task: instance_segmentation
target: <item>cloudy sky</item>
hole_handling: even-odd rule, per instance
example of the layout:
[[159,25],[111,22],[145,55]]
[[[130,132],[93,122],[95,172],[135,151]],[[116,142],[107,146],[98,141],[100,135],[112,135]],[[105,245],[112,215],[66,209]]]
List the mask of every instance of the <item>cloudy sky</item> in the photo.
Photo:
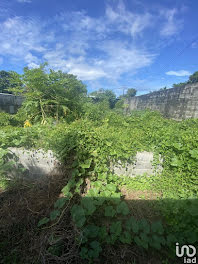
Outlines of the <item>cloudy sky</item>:
[[166,0],[162,1],[156,0],[29,0],[0,0],[0,70],[14,70],[21,73],[24,66],[37,67],[41,62],[48,61],[51,68],[74,74],[86,84],[89,92],[100,88],[113,89],[118,96],[122,91],[123,87],[136,88],[139,94],[143,94],[165,86],[170,87],[175,83],[186,81],[189,75],[198,70],[198,18],[197,14],[198,6],[198,0]]

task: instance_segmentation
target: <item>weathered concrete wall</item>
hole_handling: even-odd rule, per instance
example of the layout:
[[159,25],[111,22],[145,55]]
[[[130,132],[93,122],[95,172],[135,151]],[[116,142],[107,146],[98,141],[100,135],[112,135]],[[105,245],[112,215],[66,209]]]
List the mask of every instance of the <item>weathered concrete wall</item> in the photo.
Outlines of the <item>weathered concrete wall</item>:
[[19,96],[15,96],[10,94],[0,93],[0,111],[4,111],[9,113],[12,114],[16,113],[18,109],[22,104],[23,100],[23,98]]
[[193,84],[188,84],[181,88],[173,88],[165,90],[159,91],[144,95],[140,96],[134,97],[125,102],[129,105],[128,109],[129,111],[134,110],[142,110],[146,109],[157,110],[161,112],[165,117],[171,118],[179,120],[190,118],[198,118],[198,83]]
[[160,155],[159,158],[158,156],[159,160],[158,164],[156,167],[153,165],[154,157],[153,153],[144,151],[145,152],[137,152],[135,158],[134,162],[130,163],[128,162],[124,163],[120,161],[116,162],[115,164],[111,163],[111,171],[115,174],[119,176],[123,176],[132,177],[147,175],[148,176],[154,176],[162,172],[163,168],[162,167],[163,161]]
[[27,150],[23,148],[8,148],[9,152],[7,155],[8,159],[11,163],[10,164],[10,168],[6,173],[7,178],[16,178],[37,179],[46,176],[46,177],[50,175],[62,175],[63,171],[61,169],[61,164],[58,160],[54,155],[52,151],[48,150],[49,151],[45,151],[41,149],[35,150]]

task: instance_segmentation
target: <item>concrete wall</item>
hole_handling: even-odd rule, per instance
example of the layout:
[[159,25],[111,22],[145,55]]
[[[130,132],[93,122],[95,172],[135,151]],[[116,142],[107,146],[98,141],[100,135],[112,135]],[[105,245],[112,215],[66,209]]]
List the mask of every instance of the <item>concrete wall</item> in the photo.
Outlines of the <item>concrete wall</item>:
[[130,99],[126,100],[126,102],[128,105],[128,111],[137,110],[142,110],[146,109],[157,110],[161,112],[165,117],[171,118],[179,120],[190,118],[198,118],[198,83],[193,84],[188,84],[181,88],[173,88],[165,90],[159,91],[154,92],[149,94],[134,97]]
[[8,113],[13,114],[17,112],[18,108],[22,105],[23,99],[23,98],[19,96],[15,96],[10,94],[0,93],[0,111],[4,111]]

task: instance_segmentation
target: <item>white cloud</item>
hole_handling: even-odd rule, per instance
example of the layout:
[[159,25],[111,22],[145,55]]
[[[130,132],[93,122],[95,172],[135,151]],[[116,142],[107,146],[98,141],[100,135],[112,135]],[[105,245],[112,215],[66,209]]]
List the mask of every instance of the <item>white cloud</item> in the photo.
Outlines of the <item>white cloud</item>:
[[39,65],[33,62],[30,63],[29,62],[27,66],[30,68],[39,68]]
[[[156,56],[150,49],[150,45],[146,45],[144,34],[146,30],[154,26],[154,21],[159,19],[158,15],[143,11],[139,13],[127,10],[121,0],[118,5],[114,7],[107,5],[105,14],[102,17],[94,18],[88,15],[83,11],[63,13],[47,21],[43,21],[22,17],[16,17],[8,18],[0,24],[0,55],[6,56],[12,61],[22,62],[32,68],[38,67],[40,62],[47,60],[50,67],[77,75],[80,79],[92,82],[104,78],[108,81],[111,80],[112,83],[117,83],[120,77],[124,74],[128,73],[132,76],[140,69],[148,66],[152,64]],[[162,16],[170,23],[175,21],[176,10],[165,10]],[[23,2],[28,0],[18,0]]]
[[116,9],[114,9],[110,6],[107,6],[106,11],[107,24],[111,27],[112,25],[115,31],[119,31],[125,34],[130,35],[134,37],[138,35],[144,31],[148,27],[152,26],[152,15],[148,13],[134,13],[126,10],[124,5],[122,1],[120,3]]
[[89,66],[85,65],[81,64],[83,65],[73,65],[73,69],[72,67],[69,73],[76,75],[82,80],[86,80],[88,81],[97,79],[102,77],[106,77],[106,73],[101,69],[95,69]]
[[33,20],[25,20],[21,17],[14,17],[12,18],[7,18],[4,22],[0,23],[0,54],[7,56],[12,60],[16,60],[23,61],[26,63],[32,63],[30,62],[38,63],[38,58],[31,53],[34,52],[42,52],[46,49],[43,46],[41,39],[41,29],[38,22]]
[[151,64],[154,58],[154,55],[150,54],[147,52],[134,46],[130,46],[128,43],[124,43],[120,41],[104,41],[104,43],[97,48],[99,48],[104,52],[106,53],[107,57],[103,62],[99,61],[101,66],[108,75],[109,78],[119,78],[121,74],[125,73],[126,72],[130,72],[133,74],[139,69],[147,66]]
[[181,77],[186,76],[192,75],[191,74],[189,71],[185,70],[180,70],[178,71],[169,71],[165,73],[168,75],[172,75]]
[[161,16],[165,18],[166,20],[166,21],[163,26],[160,32],[161,35],[167,37],[169,37],[176,34],[181,30],[183,22],[179,19],[175,18],[178,12],[179,11],[175,8],[171,9],[167,9],[161,10]]

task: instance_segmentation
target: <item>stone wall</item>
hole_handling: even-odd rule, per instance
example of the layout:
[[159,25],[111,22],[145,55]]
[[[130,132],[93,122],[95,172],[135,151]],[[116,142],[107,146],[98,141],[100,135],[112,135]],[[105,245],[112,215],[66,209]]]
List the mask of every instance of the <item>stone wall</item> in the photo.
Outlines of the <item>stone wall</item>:
[[190,118],[198,118],[198,83],[193,84],[187,84],[186,86],[178,88],[173,88],[165,90],[153,92],[149,94],[134,97],[130,99],[126,100],[126,102],[128,105],[128,111],[137,110],[141,110],[148,109],[160,111],[165,117],[174,119],[179,120]]
[[15,96],[10,94],[0,93],[0,111],[4,111],[8,113],[13,114],[17,112],[18,108],[22,105],[23,99],[23,98],[19,96]]

